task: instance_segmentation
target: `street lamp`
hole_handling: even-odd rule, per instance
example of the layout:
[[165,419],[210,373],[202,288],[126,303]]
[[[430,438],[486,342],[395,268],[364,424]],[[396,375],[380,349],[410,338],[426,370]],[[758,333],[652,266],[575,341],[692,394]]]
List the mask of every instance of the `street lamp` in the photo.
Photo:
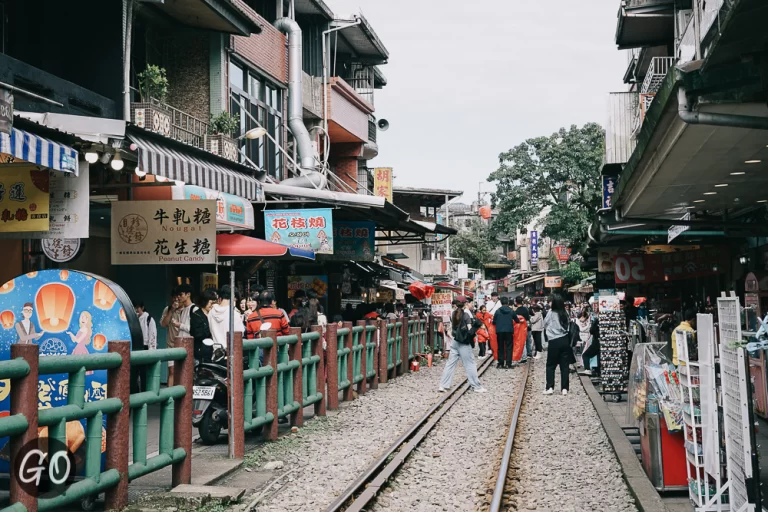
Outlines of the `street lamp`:
[[260,126],[251,129],[246,132],[242,135],[241,135],[236,139],[239,140],[245,138],[249,140],[252,140],[260,138],[266,135],[267,131],[264,127]]

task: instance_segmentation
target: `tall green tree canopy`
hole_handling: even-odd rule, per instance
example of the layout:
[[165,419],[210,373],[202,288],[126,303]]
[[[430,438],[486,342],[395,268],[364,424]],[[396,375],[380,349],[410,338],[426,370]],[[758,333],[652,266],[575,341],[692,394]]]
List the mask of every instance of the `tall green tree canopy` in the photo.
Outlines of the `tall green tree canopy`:
[[496,242],[491,239],[488,228],[482,222],[476,221],[466,231],[462,230],[456,235],[450,238],[450,254],[452,258],[462,258],[467,265],[471,268],[481,268],[484,264],[498,261],[498,254],[495,252]]
[[573,124],[569,129],[562,128],[552,135],[533,138],[499,155],[500,167],[490,175],[487,181],[496,182],[497,190],[492,196],[493,204],[500,212],[491,227],[492,235],[511,235],[537,217],[546,208],[550,209],[542,222],[544,226],[541,235],[568,245],[578,251],[586,241],[587,231],[594,215],[601,204],[600,168],[603,160],[604,144],[604,130],[597,123],[589,123],[580,128]]

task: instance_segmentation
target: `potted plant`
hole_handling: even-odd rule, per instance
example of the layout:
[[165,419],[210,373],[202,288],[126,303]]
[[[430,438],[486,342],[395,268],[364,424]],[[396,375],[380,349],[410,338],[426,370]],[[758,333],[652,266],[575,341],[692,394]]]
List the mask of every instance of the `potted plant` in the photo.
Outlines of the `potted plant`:
[[233,137],[240,127],[240,118],[239,114],[231,115],[228,111],[224,111],[215,116],[211,116],[206,144],[206,149],[212,153],[223,157],[233,161],[239,161],[237,143]]
[[131,118],[133,123],[140,127],[165,136],[171,136],[171,117],[164,106],[168,91],[168,82],[165,69],[156,65],[148,65],[145,70],[137,75],[141,102],[131,104]]

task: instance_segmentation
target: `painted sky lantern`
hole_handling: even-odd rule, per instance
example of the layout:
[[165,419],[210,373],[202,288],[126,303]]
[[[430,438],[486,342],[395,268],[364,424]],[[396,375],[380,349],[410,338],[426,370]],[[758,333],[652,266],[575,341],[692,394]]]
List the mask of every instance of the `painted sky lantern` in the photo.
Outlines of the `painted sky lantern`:
[[[98,276],[72,270],[51,269],[22,275],[0,286],[0,360],[10,359],[10,346],[16,343],[33,343],[39,345],[40,356],[106,353],[109,340],[130,340],[141,332],[134,308],[124,291],[118,285]],[[41,409],[67,405],[67,374],[41,375],[38,384],[38,402]],[[107,398],[107,371],[96,371],[86,374],[85,402]],[[78,460],[85,462],[85,420],[68,422],[67,427],[67,444],[73,449]],[[10,409],[10,387],[7,381],[0,381],[0,416],[7,415]],[[0,438],[0,474],[9,472],[9,453],[8,438]],[[106,420],[105,416],[102,431],[102,454],[105,450]],[[38,434],[47,438],[47,429],[41,427]]]

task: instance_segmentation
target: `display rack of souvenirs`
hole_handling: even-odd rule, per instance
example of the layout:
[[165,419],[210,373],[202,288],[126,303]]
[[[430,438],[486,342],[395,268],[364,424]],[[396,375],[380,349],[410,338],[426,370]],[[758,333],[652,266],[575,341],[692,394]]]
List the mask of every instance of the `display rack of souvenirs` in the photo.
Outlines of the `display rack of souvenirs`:
[[682,394],[679,377],[675,368],[665,353],[665,343],[642,343],[636,345],[628,379],[629,421],[642,429],[644,424],[643,420],[646,413],[658,413],[663,415],[667,428],[671,432],[681,431],[683,423]]
[[614,401],[618,402],[627,389],[627,382],[629,367],[628,352],[627,348],[628,338],[626,318],[620,306],[619,296],[600,296],[599,298],[598,318],[600,331],[600,359],[602,395],[613,395]]

